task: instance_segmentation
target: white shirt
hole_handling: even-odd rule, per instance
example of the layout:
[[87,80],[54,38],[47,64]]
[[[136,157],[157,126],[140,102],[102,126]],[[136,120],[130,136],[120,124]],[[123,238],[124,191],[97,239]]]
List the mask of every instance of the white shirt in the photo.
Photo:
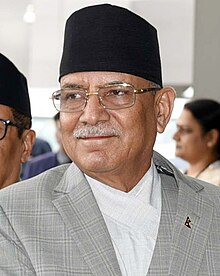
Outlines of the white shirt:
[[144,276],[147,274],[153,254],[159,227],[161,210],[161,180],[154,165],[152,164],[149,170],[135,187],[131,191],[127,193],[113,188],[87,176],[86,177],[90,185],[96,199],[105,221],[111,237],[121,271],[123,276]]

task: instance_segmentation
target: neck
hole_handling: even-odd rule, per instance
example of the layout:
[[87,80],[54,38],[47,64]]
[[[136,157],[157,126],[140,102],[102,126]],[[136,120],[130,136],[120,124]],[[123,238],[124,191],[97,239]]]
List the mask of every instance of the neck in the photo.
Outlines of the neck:
[[199,177],[201,173],[205,171],[209,166],[210,165],[217,160],[215,159],[211,159],[207,160],[204,160],[193,163],[190,163],[190,165],[186,172],[187,175],[197,178]]
[[145,174],[149,169],[151,164],[150,160],[148,164],[146,161],[146,166],[140,170],[140,167],[138,168],[127,169],[126,171],[121,170],[108,173],[97,173],[85,171],[86,174],[91,177],[111,187],[122,191],[127,192],[131,191],[138,183]]

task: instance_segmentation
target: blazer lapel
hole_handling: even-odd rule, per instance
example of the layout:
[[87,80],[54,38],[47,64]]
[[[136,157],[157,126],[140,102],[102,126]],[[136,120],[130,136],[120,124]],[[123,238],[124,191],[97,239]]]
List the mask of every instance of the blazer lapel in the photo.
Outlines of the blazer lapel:
[[180,180],[179,189],[178,206],[175,225],[173,229],[173,247],[169,275],[198,275],[202,260],[204,255],[213,216],[213,205],[203,192],[203,186],[195,182],[193,186],[194,179],[187,185]]
[[56,189],[57,197],[53,202],[61,216],[75,242],[77,245],[82,256],[90,268],[93,274],[99,276],[108,275],[121,276],[120,270],[110,236],[101,213],[89,185],[81,172],[71,165],[64,176],[59,185]]
[[161,218],[158,233],[157,239],[152,259],[147,275],[149,276],[156,275],[154,276],[163,275],[168,275],[168,270],[169,272],[171,254],[173,231],[175,220],[177,208],[178,189],[177,188],[176,182],[174,178],[164,174],[160,174],[162,187],[162,203]]
[[204,187],[192,178],[185,177],[170,163],[158,154],[154,152],[154,160],[155,164],[159,164],[158,168],[159,168],[158,172],[161,173],[162,195],[162,206],[161,219],[155,248],[149,271],[147,275],[168,275],[172,276],[181,275],[198,275],[205,252],[212,221],[214,209],[213,204],[203,191]]

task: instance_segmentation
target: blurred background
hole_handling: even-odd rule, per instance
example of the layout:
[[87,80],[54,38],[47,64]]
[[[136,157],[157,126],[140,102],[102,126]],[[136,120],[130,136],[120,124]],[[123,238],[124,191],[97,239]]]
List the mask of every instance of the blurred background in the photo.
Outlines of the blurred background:
[[[175,145],[172,136],[175,130],[175,120],[179,116],[185,102],[191,98],[197,98],[208,97],[219,101],[220,79],[219,75],[220,61],[220,38],[219,34],[220,22],[219,9],[220,11],[220,0],[150,0],[114,1],[110,0],[106,2],[129,8],[146,19],[158,29],[159,40],[161,52],[164,85],[172,85],[177,90],[177,98],[172,118],[165,133],[159,135],[154,148],[170,159],[175,161],[174,152]],[[86,6],[105,2],[106,1],[72,0],[0,0],[0,51],[12,60],[28,80],[33,117],[33,128],[37,131],[37,136],[46,139],[55,151],[58,146],[54,135],[55,130],[54,123],[52,118],[56,112],[50,99],[51,93],[59,88],[58,78],[59,64],[61,56],[65,21],[73,11]],[[185,165],[178,163],[180,167]]]

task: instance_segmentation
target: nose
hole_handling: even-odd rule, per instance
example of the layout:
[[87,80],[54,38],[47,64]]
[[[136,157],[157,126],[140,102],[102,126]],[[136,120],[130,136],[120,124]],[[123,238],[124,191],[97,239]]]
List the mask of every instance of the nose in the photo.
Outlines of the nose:
[[109,120],[109,114],[101,104],[100,100],[97,94],[94,93],[89,95],[88,98],[86,105],[80,117],[80,122],[83,123],[87,123],[93,125],[94,125],[101,121],[105,121]]
[[172,139],[173,137],[173,141],[174,139],[175,141],[179,140],[179,134],[177,130],[173,135]]

